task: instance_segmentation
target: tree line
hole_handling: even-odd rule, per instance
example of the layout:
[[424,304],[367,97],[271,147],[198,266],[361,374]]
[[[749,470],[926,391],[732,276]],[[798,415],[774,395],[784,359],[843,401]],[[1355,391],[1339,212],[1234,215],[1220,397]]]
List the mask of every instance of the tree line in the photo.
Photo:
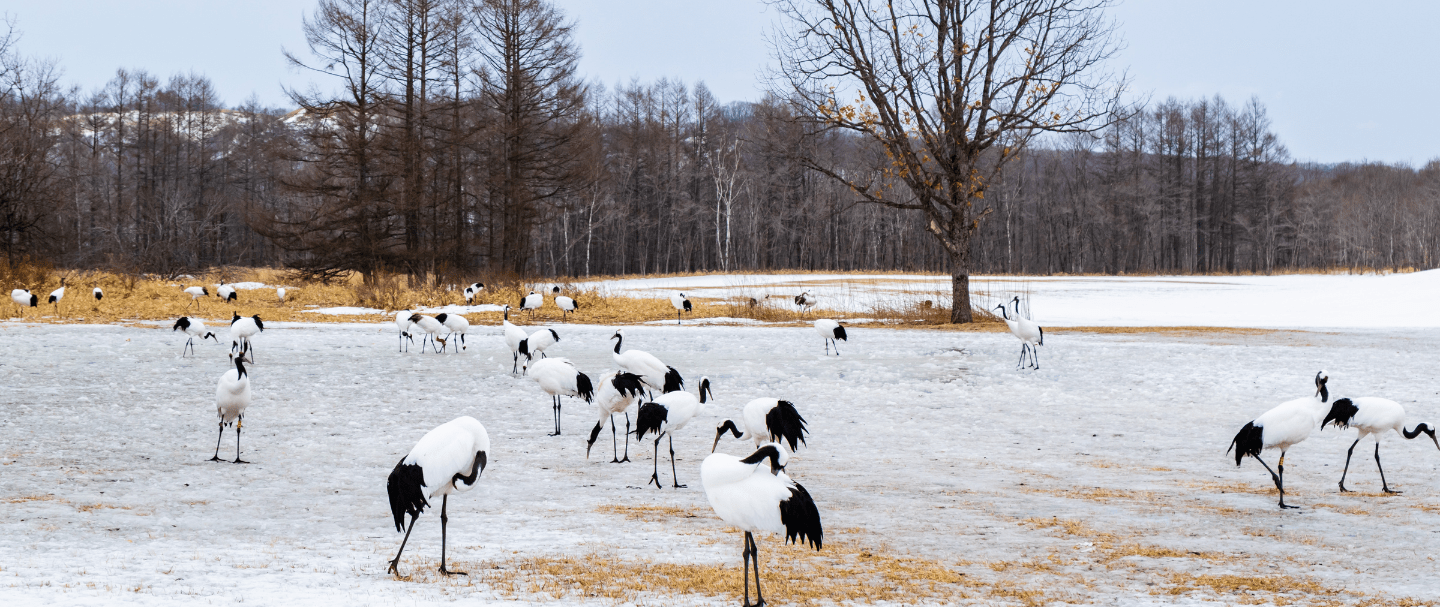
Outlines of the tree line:
[[[777,91],[754,103],[718,101],[702,83],[673,79],[604,85],[582,79],[570,20],[544,0],[324,0],[305,22],[308,49],[286,49],[293,64],[316,74],[316,88],[289,91],[292,108],[266,108],[254,99],[228,106],[203,74],[159,76],[127,68],[93,91],[64,86],[56,64],[25,57],[13,27],[0,41],[0,245],[9,259],[36,256],[64,265],[174,274],[221,265],[286,266],[323,278],[348,271],[569,276],[599,274],[790,269],[949,271],[954,256],[936,239],[925,211],[880,205],[820,169],[882,185],[901,179],[883,146],[823,124],[794,92]],[[1161,100],[1111,115],[1101,130],[1039,136],[1016,148],[974,201],[975,232],[967,248],[974,271],[1015,273],[1260,272],[1321,268],[1431,268],[1440,247],[1440,165],[1310,164],[1293,161],[1257,98],[1236,103],[1216,98]],[[884,189],[902,207],[915,201],[900,188]]]

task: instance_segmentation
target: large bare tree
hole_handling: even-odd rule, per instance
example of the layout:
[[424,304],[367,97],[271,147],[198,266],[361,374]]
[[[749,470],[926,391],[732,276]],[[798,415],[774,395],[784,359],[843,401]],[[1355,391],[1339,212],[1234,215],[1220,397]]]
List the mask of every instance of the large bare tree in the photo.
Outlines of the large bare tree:
[[809,167],[845,184],[865,202],[924,213],[928,228],[948,253],[952,278],[952,323],[972,322],[969,294],[972,238],[988,208],[984,197],[1009,160],[1038,134],[1095,131],[1117,114],[1126,79],[1107,70],[1106,63],[1120,47],[1105,13],[1112,0],[772,0],[785,19],[773,39],[780,66],[775,80],[800,107],[799,115],[818,121],[822,129],[851,132],[883,150],[886,161],[875,171],[856,174],[813,160]]

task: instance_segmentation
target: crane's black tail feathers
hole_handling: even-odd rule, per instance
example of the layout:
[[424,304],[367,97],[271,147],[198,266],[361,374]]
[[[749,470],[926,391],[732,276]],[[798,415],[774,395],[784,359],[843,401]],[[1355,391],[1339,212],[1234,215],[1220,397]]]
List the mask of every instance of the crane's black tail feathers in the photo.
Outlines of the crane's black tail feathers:
[[616,389],[622,396],[631,397],[637,397],[644,393],[644,386],[640,376],[626,372],[619,372],[611,379],[612,383]]
[[665,407],[653,402],[641,404],[638,411],[634,433],[638,439],[642,439],[648,434],[653,432],[657,437],[661,434],[662,427],[668,416],[668,411]]
[[594,393],[593,385],[590,378],[583,373],[577,372],[576,382],[578,395],[588,403],[593,401]]
[[789,498],[779,503],[782,522],[786,529],[786,541],[793,544],[798,537],[800,544],[808,543],[818,551],[822,548],[823,531],[819,512],[810,495],[800,484],[796,483]]
[[680,391],[684,389],[684,380],[674,367],[669,367],[664,377],[662,393],[668,393]]
[[1231,446],[1227,451],[1228,455],[1232,448],[1235,452],[1235,459],[1238,468],[1244,456],[1248,455],[1258,458],[1263,448],[1263,427],[1256,426],[1253,421],[1248,423],[1240,430],[1232,441]]
[[404,531],[404,518],[407,514],[418,516],[429,504],[423,494],[424,478],[423,469],[417,464],[405,464],[403,456],[390,475],[387,483],[390,505],[398,533]]
[[799,444],[805,443],[805,436],[808,432],[806,422],[791,402],[782,400],[766,414],[766,426],[772,440],[787,443],[792,452],[798,449]]
[[519,354],[524,356],[529,357],[530,355],[528,344],[528,338],[520,341],[518,348]]
[[182,316],[177,320],[175,324],[172,328],[172,332],[176,330],[188,329],[190,325],[190,320],[186,317]]
[[833,333],[833,338],[844,341],[848,341],[846,332],[844,327],[837,325]]
[[1358,408],[1349,398],[1341,398],[1333,402],[1331,408],[1326,417],[1320,426],[1322,430],[1328,424],[1333,422],[1337,428],[1343,429],[1348,428],[1350,423],[1358,412]]

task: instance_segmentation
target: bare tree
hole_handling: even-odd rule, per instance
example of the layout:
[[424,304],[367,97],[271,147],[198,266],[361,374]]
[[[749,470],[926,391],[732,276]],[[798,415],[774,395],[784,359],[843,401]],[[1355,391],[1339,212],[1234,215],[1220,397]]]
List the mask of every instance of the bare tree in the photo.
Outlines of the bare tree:
[[1099,130],[1116,111],[1125,81],[1103,70],[1118,48],[1112,26],[1103,16],[1111,0],[900,0],[882,3],[863,0],[773,0],[787,22],[773,38],[781,66],[777,80],[806,116],[814,116],[824,128],[854,132],[883,149],[888,163],[861,177],[813,162],[811,168],[848,185],[863,201],[924,213],[929,229],[949,254],[953,296],[952,323],[970,322],[971,238],[987,211],[983,198],[1009,160],[1038,134]]

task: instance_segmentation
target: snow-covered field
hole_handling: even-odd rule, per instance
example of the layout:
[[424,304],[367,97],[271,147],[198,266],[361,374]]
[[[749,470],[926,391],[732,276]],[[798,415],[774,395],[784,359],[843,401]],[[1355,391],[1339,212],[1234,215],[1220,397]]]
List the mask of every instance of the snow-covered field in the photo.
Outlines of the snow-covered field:
[[[1032,316],[1047,326],[1201,326],[1312,329],[1319,328],[1440,327],[1435,301],[1440,300],[1440,270],[1403,274],[1381,275],[1185,276],[972,277],[974,305],[991,308],[1017,294],[1027,299]],[[721,298],[778,296],[771,305],[790,306],[790,297],[807,290],[820,299],[819,308],[865,313],[878,306],[899,307],[925,300],[948,302],[951,282],[948,276],[908,274],[795,274],[761,275],[737,274],[635,279],[582,283],[586,286],[641,297],[667,297],[674,291],[684,291],[691,296]]]
[[[0,331],[0,598],[15,604],[235,604],[378,605],[435,603],[730,605],[738,601],[741,539],[711,514],[697,476],[717,423],[761,395],[791,399],[811,423],[812,437],[788,469],[816,498],[828,533],[814,570],[822,577],[836,558],[851,570],[904,557],[964,575],[937,592],[891,599],[893,603],[970,604],[1388,604],[1440,596],[1433,546],[1440,531],[1440,454],[1428,440],[1383,439],[1387,479],[1405,494],[1381,497],[1370,441],[1357,448],[1344,496],[1335,487],[1354,431],[1320,431],[1286,457],[1287,501],[1305,508],[1280,513],[1268,475],[1251,460],[1238,470],[1224,452],[1238,427],[1275,404],[1311,393],[1314,372],[1326,368],[1336,396],[1381,395],[1405,404],[1413,422],[1440,420],[1434,361],[1440,356],[1440,331],[1428,328],[1298,332],[1047,333],[1039,372],[1015,371],[1018,344],[1009,334],[855,329],[840,358],[823,356],[821,339],[806,327],[638,326],[627,328],[626,346],[651,351],[684,373],[692,389],[702,374],[711,378],[717,403],[675,440],[681,489],[647,487],[652,450],[631,442],[631,463],[610,464],[608,429],[587,461],[584,439],[596,416],[585,404],[566,399],[563,436],[552,438],[549,400],[529,379],[514,376],[497,327],[472,327],[468,351],[452,355],[398,353],[391,324],[267,324],[250,370],[256,398],[245,419],[245,465],[207,462],[215,446],[214,380],[228,367],[226,347],[203,341],[195,358],[178,358],[184,338],[165,326],[70,326],[9,323]],[[450,504],[449,564],[471,577],[438,579],[439,522],[433,510],[420,517],[401,565],[406,581],[385,574],[398,543],[384,491],[389,470],[426,430],[460,415],[473,415],[488,427],[494,447],[478,487]],[[589,595],[565,583],[530,583],[568,558],[628,577],[668,563],[723,566],[737,596],[682,593],[662,584],[620,599]],[[553,325],[564,339],[549,352],[570,358],[594,377],[611,368],[607,327]],[[1430,278],[1327,277],[1306,290],[1382,300],[1374,313],[1419,314],[1379,292],[1381,281]],[[791,605],[774,561],[800,554],[771,537],[759,540],[767,600]],[[1036,318],[1047,319],[1044,292],[1031,281]],[[1129,306],[1150,315],[1159,302],[1131,296]],[[234,457],[233,433],[227,433],[220,455]],[[727,437],[721,451],[748,451]],[[875,570],[875,588],[895,587]]]

